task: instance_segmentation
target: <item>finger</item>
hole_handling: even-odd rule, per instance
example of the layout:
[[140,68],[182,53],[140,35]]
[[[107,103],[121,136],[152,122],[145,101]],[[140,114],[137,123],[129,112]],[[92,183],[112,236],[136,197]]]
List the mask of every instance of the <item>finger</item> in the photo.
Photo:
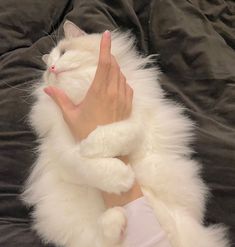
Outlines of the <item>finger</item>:
[[111,66],[109,71],[109,75],[107,81],[108,81],[108,85],[109,89],[113,91],[113,90],[117,92],[115,93],[118,93],[119,84],[120,76],[120,68],[114,56],[112,54],[111,56]]
[[120,70],[119,88],[119,93],[121,96],[126,97],[126,78]]
[[108,75],[110,67],[111,59],[111,34],[108,30],[104,32],[101,39],[100,47],[100,51],[97,69],[96,71],[94,83],[102,83],[106,81],[101,79]]
[[64,91],[56,87],[46,87],[45,89],[44,87],[44,92],[50,96],[58,106],[61,110],[64,116],[66,116],[68,111],[75,108],[76,107],[73,103],[65,93]]
[[119,87],[119,91],[118,93],[119,97],[119,101],[120,101],[122,106],[123,106],[121,110],[122,112],[122,113],[126,111],[126,100],[127,102],[126,97],[127,99],[126,92],[126,79],[122,72],[120,72]]
[[126,116],[129,117],[131,113],[132,109],[133,95],[134,94],[133,90],[128,84],[127,82],[126,84]]

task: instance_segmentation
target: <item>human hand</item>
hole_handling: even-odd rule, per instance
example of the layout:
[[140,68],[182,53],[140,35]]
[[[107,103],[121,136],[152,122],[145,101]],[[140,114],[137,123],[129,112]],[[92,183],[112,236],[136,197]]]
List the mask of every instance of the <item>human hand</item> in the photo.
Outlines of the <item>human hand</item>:
[[132,107],[133,91],[131,87],[126,83],[126,79],[120,70],[120,68],[115,58],[111,53],[111,36],[109,31],[106,31],[102,36],[100,47],[100,54],[96,73],[93,81],[83,101],[78,105],[74,105],[67,95],[59,88],[50,86],[44,89],[44,90],[55,102],[60,108],[63,114],[64,119],[68,125],[76,141],[81,141],[87,137],[98,125],[104,125],[123,120],[129,117]]

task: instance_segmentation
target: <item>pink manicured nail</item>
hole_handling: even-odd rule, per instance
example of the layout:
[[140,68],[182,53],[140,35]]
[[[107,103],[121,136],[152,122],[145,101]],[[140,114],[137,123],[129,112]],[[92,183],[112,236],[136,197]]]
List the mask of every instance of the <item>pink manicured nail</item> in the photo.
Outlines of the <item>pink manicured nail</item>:
[[106,30],[104,33],[105,37],[110,38],[111,34],[109,30]]

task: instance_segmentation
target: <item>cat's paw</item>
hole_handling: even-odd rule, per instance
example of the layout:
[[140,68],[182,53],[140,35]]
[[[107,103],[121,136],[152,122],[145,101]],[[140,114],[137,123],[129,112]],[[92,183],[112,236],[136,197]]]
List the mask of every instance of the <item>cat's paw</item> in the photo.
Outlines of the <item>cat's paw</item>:
[[121,156],[119,152],[121,148],[121,145],[118,140],[110,135],[110,127],[108,126],[98,126],[94,131],[89,134],[89,136],[80,143],[80,154],[85,157],[92,158],[110,157]]
[[102,138],[99,138],[99,134],[96,134],[95,130],[85,139],[80,143],[80,153],[83,157],[94,158],[108,157],[107,152],[105,152],[105,147]]
[[103,126],[99,126],[93,131],[89,135],[89,136],[80,143],[80,154],[85,157],[92,158],[110,157],[123,156],[130,154],[142,141],[143,136],[140,131],[138,125],[134,125],[129,123],[123,122],[115,123]]
[[99,225],[101,229],[101,233],[103,237],[105,243],[109,245],[110,246],[114,246],[121,243],[123,240],[125,231],[127,224],[127,222],[124,209],[120,207],[115,207],[110,209],[109,209],[103,214],[99,220]]
[[[106,192],[111,193],[120,194],[120,193],[128,191],[133,185],[135,179],[135,175],[133,171],[129,165],[126,165],[123,163],[113,173],[112,176],[109,177],[106,183],[103,184],[103,186],[102,190]],[[120,162],[118,159],[114,159],[114,160],[118,160]]]

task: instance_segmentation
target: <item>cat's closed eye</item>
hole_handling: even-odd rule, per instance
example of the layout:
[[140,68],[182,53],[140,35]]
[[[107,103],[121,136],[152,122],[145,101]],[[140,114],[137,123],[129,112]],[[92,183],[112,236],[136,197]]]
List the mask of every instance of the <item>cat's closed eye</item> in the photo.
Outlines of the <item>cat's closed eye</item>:
[[64,50],[63,48],[60,52],[60,56],[63,56],[66,52],[65,48]]

